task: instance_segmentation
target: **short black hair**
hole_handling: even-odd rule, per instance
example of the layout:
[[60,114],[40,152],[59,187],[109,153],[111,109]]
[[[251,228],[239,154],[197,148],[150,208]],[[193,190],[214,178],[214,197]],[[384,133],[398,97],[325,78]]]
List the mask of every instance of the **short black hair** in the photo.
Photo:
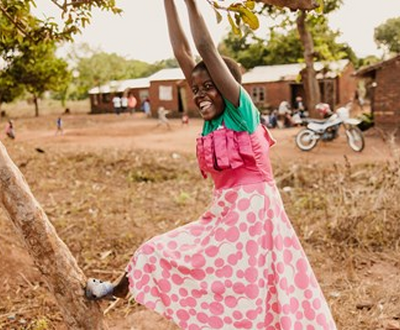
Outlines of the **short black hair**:
[[[238,83],[241,84],[242,80],[242,74],[240,66],[235,60],[231,58],[226,56],[222,56],[222,58],[233,76]],[[202,60],[196,64],[192,71],[193,72],[201,70],[209,71],[208,70],[204,61]]]

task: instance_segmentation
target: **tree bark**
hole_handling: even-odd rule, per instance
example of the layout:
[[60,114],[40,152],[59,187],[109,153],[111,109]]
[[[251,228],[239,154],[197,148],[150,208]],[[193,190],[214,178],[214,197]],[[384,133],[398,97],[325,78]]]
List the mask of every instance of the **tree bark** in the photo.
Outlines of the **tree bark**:
[[315,9],[320,5],[314,0],[256,0],[256,2],[261,2],[269,5],[273,5],[279,7],[286,7],[291,9],[294,10],[300,9],[301,10],[310,10]]
[[53,226],[48,219],[45,213],[31,192],[29,187],[22,174],[9,156],[4,146],[0,141],[0,204],[5,210],[9,218],[22,238],[35,264],[43,276],[51,292],[54,296],[63,315],[65,323],[69,329],[78,330],[101,330],[108,329],[102,318],[103,315],[99,305],[84,298],[84,286],[86,282],[85,276],[66,245],[58,236]]
[[33,97],[35,109],[35,117],[39,117],[39,112],[38,99],[36,95],[33,96]]
[[311,117],[316,117],[317,115],[315,112],[315,105],[320,102],[321,96],[319,85],[314,67],[314,45],[313,40],[311,34],[308,30],[305,21],[307,13],[305,11],[301,11],[301,12],[297,19],[297,27],[302,44],[304,49],[305,67],[301,72],[302,80],[305,92],[305,103]]

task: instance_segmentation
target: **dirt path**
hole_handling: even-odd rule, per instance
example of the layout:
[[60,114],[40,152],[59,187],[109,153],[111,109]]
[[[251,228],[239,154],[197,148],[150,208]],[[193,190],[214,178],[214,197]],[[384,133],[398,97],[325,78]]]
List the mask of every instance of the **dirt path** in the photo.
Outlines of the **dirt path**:
[[[181,126],[179,119],[171,120],[171,130],[165,127],[157,127],[157,120],[146,118],[141,114],[115,116],[111,114],[106,115],[84,115],[65,117],[64,122],[65,132],[64,136],[55,136],[55,126],[49,125],[56,120],[48,117],[36,119],[21,120],[17,142],[26,143],[32,147],[52,150],[54,149],[66,151],[100,151],[111,148],[134,150],[139,149],[161,150],[179,153],[195,153],[195,140],[201,130],[202,120],[192,118],[189,126]],[[345,155],[352,163],[365,162],[372,162],[384,160],[391,156],[389,148],[382,140],[377,132],[373,130],[368,131],[365,137],[366,141],[366,147],[362,153],[353,152],[348,146],[343,133],[335,142],[321,143],[311,152],[302,152],[295,145],[294,138],[299,128],[277,129],[271,131],[278,144],[271,150],[271,159],[280,162],[343,162]]]

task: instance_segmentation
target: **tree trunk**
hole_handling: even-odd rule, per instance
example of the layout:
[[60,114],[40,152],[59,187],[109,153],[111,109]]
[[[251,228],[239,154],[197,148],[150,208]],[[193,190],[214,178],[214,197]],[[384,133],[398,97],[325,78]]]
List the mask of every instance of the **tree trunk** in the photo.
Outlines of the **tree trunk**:
[[5,210],[9,218],[22,238],[35,264],[43,276],[51,292],[54,296],[63,315],[65,323],[69,329],[78,330],[102,330],[107,329],[102,317],[102,311],[97,303],[87,301],[84,297],[84,286],[86,282],[85,276],[68,248],[58,236],[53,226],[48,219],[45,213],[31,192],[29,187],[20,171],[10,158],[4,146],[0,141],[0,204]]
[[33,97],[35,108],[35,117],[39,117],[39,112],[38,99],[36,95],[33,96]]
[[304,53],[305,63],[306,67],[301,71],[302,80],[305,92],[305,103],[311,117],[316,117],[317,115],[315,112],[315,105],[320,102],[321,96],[320,90],[314,67],[314,45],[313,40],[311,34],[307,29],[305,20],[307,15],[305,11],[301,11],[301,12],[297,19],[297,27],[302,44],[304,49]]
[[291,9],[294,10],[300,9],[301,10],[311,10],[317,8],[319,5],[317,1],[313,0],[256,0],[257,2],[261,2],[269,5],[273,5],[279,7],[286,7]]

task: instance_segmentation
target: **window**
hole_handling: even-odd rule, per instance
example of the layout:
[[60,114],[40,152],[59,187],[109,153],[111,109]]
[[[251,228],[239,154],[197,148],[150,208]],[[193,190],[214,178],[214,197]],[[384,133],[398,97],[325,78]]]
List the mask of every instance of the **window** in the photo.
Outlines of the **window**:
[[265,88],[263,87],[253,87],[252,90],[252,98],[255,103],[263,103],[265,100]]
[[159,89],[159,99],[163,101],[171,101],[173,98],[172,90],[172,86],[160,86]]

